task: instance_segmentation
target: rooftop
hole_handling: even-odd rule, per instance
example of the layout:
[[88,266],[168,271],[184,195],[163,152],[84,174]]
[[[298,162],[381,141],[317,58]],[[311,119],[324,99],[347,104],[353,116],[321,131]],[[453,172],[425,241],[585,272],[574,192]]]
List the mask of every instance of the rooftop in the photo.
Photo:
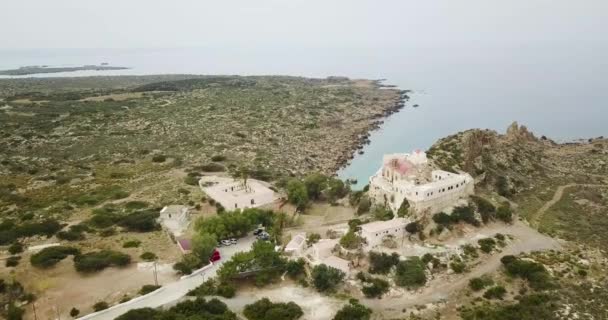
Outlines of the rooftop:
[[302,245],[306,239],[304,232],[299,234],[295,235],[287,245],[286,244],[285,250],[295,250],[302,246]]

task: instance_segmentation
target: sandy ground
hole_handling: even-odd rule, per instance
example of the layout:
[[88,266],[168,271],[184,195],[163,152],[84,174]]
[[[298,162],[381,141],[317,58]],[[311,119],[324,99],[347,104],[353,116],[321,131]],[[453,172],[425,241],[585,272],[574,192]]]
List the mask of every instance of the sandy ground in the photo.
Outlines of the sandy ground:
[[265,297],[274,302],[288,302],[292,301],[298,304],[302,309],[304,313],[302,320],[322,320],[331,319],[335,314],[346,302],[335,298],[323,295],[310,288],[305,288],[289,281],[285,281],[281,283],[261,289],[251,288],[240,290],[236,296],[230,299],[218,298],[226,303],[231,310],[241,314],[245,306]]

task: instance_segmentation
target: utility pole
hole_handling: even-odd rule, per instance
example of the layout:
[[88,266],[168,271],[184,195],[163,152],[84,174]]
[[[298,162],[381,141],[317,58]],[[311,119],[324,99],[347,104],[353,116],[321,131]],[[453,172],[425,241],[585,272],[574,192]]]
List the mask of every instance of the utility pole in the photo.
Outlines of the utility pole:
[[35,302],[33,302],[32,305],[34,317],[35,320],[37,320],[37,315],[35,306]]
[[154,261],[154,275],[155,285],[158,286],[157,268],[157,263],[158,262]]

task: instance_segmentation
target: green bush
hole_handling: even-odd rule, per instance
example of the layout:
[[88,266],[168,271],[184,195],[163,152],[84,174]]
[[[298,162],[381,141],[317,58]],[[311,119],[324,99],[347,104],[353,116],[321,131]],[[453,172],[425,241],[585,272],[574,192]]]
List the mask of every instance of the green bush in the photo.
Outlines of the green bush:
[[70,313],[69,313],[72,318],[76,318],[80,313],[80,310],[74,307],[70,310]]
[[461,261],[454,261],[450,263],[450,267],[455,273],[460,274],[464,272],[466,268],[466,264]]
[[505,201],[498,209],[496,214],[497,218],[504,222],[509,223],[511,223],[513,219],[513,214],[509,203]]
[[283,303],[273,303],[267,298],[263,298],[251,304],[246,305],[242,313],[250,320],[294,320],[300,318],[303,314],[303,312],[299,306],[293,302]]
[[21,258],[20,256],[9,256],[5,261],[5,266],[8,267],[14,267],[18,266],[19,262],[20,262]]
[[160,288],[162,286],[156,285],[143,285],[139,292],[140,295],[145,295],[154,291]]
[[71,230],[65,231],[61,231],[56,234],[56,237],[61,240],[72,241],[78,241],[83,240],[85,239],[85,235],[81,232],[76,231],[69,229]]
[[226,160],[227,158],[226,156],[222,155],[213,155],[211,158],[212,161],[217,162],[221,162]]
[[166,161],[167,157],[165,155],[159,154],[160,155],[155,155],[152,157],[152,161],[157,163],[161,163]]
[[389,283],[385,280],[379,278],[369,277],[365,277],[365,279],[362,289],[364,295],[369,298],[381,298],[389,289]]
[[123,243],[123,248],[136,248],[140,246],[141,245],[141,241],[137,240],[130,240]]
[[526,279],[532,288],[537,290],[541,290],[553,288],[555,285],[550,275],[544,266],[537,262],[520,259],[511,255],[507,255],[501,258],[501,262],[502,262],[509,275]]
[[107,302],[103,301],[99,301],[93,305],[93,310],[96,312],[104,310],[109,308],[109,304]]
[[486,287],[490,286],[494,283],[492,279],[490,277],[486,276],[481,276],[483,277],[478,277],[470,279],[469,283],[469,287],[474,291],[479,291],[485,288]]
[[400,217],[404,217],[409,215],[409,211],[410,205],[407,199],[404,199],[397,212],[397,216]]
[[158,230],[160,227],[156,220],[160,214],[152,211],[143,211],[129,214],[119,220],[119,225],[125,228],[130,231],[139,232],[148,232]]
[[399,263],[399,256],[397,253],[393,253],[390,255],[385,253],[381,253],[370,251],[369,254],[369,262],[370,260],[369,272],[373,274],[386,274],[390,272],[393,267]]
[[485,253],[489,253],[493,251],[495,247],[496,243],[496,241],[492,238],[484,238],[478,240],[478,243],[480,247],[480,250]]
[[303,258],[299,258],[298,260],[291,260],[287,262],[286,267],[286,271],[288,276],[294,279],[299,277],[299,276],[304,274],[305,270],[305,266],[306,262]]
[[316,289],[321,292],[332,291],[342,282],[345,276],[344,272],[335,268],[328,266],[324,264],[321,264],[314,267],[312,271],[312,278],[313,284]]
[[409,288],[418,287],[423,285],[427,282],[425,271],[425,267],[423,262],[417,257],[410,257],[404,261],[400,261],[397,265],[396,270],[395,283],[400,286]]
[[359,202],[357,209],[357,215],[361,215],[370,211],[372,203],[368,196],[362,196]]
[[108,267],[113,266],[121,267],[130,264],[132,258],[128,255],[123,253],[110,250],[101,250],[103,251],[91,252],[79,255],[74,258],[74,264],[77,271],[86,273],[100,271]]
[[498,299],[502,300],[504,297],[506,293],[506,289],[504,287],[500,286],[496,286],[489,288],[483,295],[484,298],[489,299]]
[[372,314],[372,310],[362,305],[355,299],[351,299],[348,304],[343,307],[343,308],[339,310],[333,318],[333,320],[369,320]]
[[13,255],[24,252],[23,251],[23,246],[21,243],[15,242],[17,243],[13,243],[8,249],[8,252]]
[[140,255],[140,258],[145,261],[153,261],[157,259],[157,255],[151,252],[145,252]]
[[495,217],[496,213],[496,208],[491,202],[484,198],[478,196],[472,195],[471,198],[475,204],[481,216],[484,223],[487,223]]
[[205,164],[201,166],[201,170],[207,172],[222,172],[226,170],[226,168],[222,165],[218,163],[212,163],[214,162],[206,164]]
[[34,254],[30,257],[30,261],[33,266],[40,268],[48,268],[53,266],[70,255],[79,255],[79,250],[75,248],[64,246],[54,246],[45,248],[38,252]]
[[340,245],[346,249],[353,250],[353,249],[357,249],[362,244],[364,240],[356,234],[351,230],[346,233],[340,240]]
[[390,220],[394,218],[394,216],[393,212],[389,209],[385,207],[381,206],[376,206],[373,213],[374,216],[377,220],[386,221]]
[[188,176],[184,178],[184,183],[189,184],[187,185],[197,186],[198,184],[199,179],[198,177]]

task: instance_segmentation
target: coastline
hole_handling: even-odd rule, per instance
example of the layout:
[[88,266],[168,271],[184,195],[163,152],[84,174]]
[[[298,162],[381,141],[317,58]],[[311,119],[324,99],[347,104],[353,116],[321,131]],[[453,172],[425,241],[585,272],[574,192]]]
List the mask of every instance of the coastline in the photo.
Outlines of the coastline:
[[339,171],[348,166],[357,154],[362,154],[362,151],[365,146],[371,143],[370,137],[371,133],[381,128],[385,121],[394,114],[399,112],[403,109],[410,98],[409,94],[413,91],[410,90],[398,89],[398,87],[393,85],[386,85],[382,83],[384,79],[374,80],[374,84],[378,90],[379,89],[398,90],[398,96],[394,102],[386,106],[383,112],[375,114],[370,120],[369,124],[366,129],[359,133],[352,142],[338,159],[335,166],[332,169],[335,176]]

